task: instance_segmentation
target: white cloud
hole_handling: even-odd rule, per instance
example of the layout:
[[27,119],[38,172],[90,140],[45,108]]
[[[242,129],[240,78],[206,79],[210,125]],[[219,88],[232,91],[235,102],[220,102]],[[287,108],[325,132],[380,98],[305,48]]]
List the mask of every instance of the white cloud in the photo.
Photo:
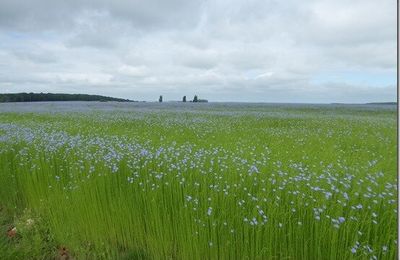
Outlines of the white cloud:
[[[45,0],[28,1],[16,0],[5,0],[0,3],[0,85],[6,86],[6,91],[46,91],[95,93],[129,97],[133,99],[155,99],[162,93],[166,99],[179,99],[184,95],[190,96],[197,93],[211,100],[298,102],[350,102],[391,101],[395,99],[396,65],[396,2],[388,0],[378,1],[311,0],[306,2],[265,0],[235,1],[165,1],[161,0],[139,1],[73,0],[64,2]],[[374,84],[358,85],[350,79],[317,82],[312,79],[319,75],[356,71],[364,73],[367,83],[371,73],[375,75]],[[392,75],[392,84],[387,84],[387,75]],[[386,77],[379,86],[379,77]]]

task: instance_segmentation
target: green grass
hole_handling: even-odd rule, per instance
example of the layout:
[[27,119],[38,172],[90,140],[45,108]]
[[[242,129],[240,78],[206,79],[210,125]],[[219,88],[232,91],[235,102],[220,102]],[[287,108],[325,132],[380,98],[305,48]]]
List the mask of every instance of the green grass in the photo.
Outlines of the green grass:
[[[83,112],[30,113],[14,112],[0,113],[0,211],[2,234],[0,241],[0,255],[2,259],[47,259],[57,256],[57,248],[64,246],[75,259],[338,259],[362,259],[366,258],[393,259],[397,257],[396,116],[394,109],[349,107],[307,106],[296,107],[251,105],[206,105],[179,107],[155,104],[142,110],[138,105],[129,110],[115,108],[111,111],[95,109]],[[18,235],[12,239],[5,236],[7,229],[16,226]],[[27,219],[33,219],[33,224],[27,228]]]

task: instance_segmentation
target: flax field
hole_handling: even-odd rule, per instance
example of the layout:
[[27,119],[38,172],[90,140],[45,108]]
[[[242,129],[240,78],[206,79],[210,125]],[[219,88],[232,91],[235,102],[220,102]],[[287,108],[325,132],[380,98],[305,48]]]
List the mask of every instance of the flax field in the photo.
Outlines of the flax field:
[[43,103],[0,104],[0,259],[92,259],[397,259],[397,170],[396,107],[388,105],[338,105],[215,103],[147,103],[71,102]]

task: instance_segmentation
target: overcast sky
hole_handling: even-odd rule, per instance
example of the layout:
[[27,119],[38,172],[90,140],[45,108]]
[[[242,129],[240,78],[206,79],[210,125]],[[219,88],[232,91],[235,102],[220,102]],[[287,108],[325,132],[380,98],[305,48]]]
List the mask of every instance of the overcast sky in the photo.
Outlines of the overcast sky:
[[212,1],[182,0],[108,0],[71,0],[67,1],[45,0],[0,0],[0,92],[57,92],[98,94],[142,100],[158,100],[158,95],[163,95],[165,100],[180,100],[184,94],[190,99],[195,95],[213,101],[310,102],[314,103],[396,101],[396,0],[319,0],[315,1],[241,0]]

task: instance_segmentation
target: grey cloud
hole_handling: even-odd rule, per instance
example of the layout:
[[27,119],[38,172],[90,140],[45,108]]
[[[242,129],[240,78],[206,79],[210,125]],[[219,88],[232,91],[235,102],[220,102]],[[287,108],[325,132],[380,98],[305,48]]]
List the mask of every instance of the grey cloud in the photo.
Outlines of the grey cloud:
[[[111,48],[116,48],[122,37],[123,38],[129,33],[129,28],[126,24],[112,18],[108,12],[96,11],[89,11],[81,12],[81,14],[75,18],[75,22],[76,30],[72,32],[67,41],[65,46],[72,47],[80,47]],[[118,31],[118,37],[110,37],[110,35],[114,35]]]
[[[134,99],[146,99],[163,93],[166,98],[184,93],[190,95],[197,93],[206,96],[216,92],[221,100],[302,102],[306,101],[337,102],[341,100],[388,100],[395,97],[396,41],[396,20],[395,3],[390,0],[322,1],[312,0],[307,2],[266,0],[234,1],[221,0],[213,1],[154,0],[146,1],[109,1],[79,0],[61,1],[39,0],[34,1],[2,0],[0,6],[0,84],[6,85],[8,90],[42,91],[52,89],[59,91],[84,91],[88,93],[113,94],[121,93]],[[378,86],[359,86],[343,82],[327,83],[314,83],[311,79],[323,71],[332,73],[356,70],[365,73],[367,78],[369,72],[393,74],[393,84]]]
[[137,0],[107,1],[109,0],[78,0],[60,1],[38,0],[34,1],[14,0],[3,0],[0,5],[0,26],[8,28],[10,27],[21,30],[39,30],[70,29],[74,22],[76,15],[87,10],[92,11],[108,12],[112,16],[118,19],[125,19],[133,26],[142,29],[155,29],[171,27],[185,27],[196,22],[197,15],[202,6],[201,1],[194,1],[174,0],[170,1],[156,0],[143,1]]
[[214,68],[218,65],[220,59],[220,55],[218,51],[212,50],[204,50],[202,51],[197,49],[191,50],[184,49],[182,55],[183,56],[178,57],[178,60],[181,59],[180,63],[184,66],[191,68],[208,70]]
[[15,57],[15,58],[20,59],[25,61],[29,61],[35,63],[53,63],[57,61],[57,56],[53,53],[49,53],[42,50],[34,51],[18,50],[16,50],[12,52]]

